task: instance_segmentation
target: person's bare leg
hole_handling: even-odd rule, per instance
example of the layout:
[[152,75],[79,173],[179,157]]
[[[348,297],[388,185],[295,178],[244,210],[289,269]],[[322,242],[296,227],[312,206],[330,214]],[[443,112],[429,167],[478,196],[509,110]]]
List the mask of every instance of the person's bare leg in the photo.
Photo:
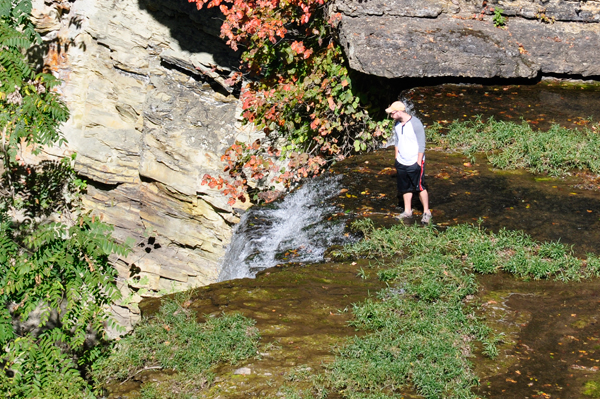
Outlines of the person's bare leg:
[[428,194],[427,190],[424,190],[419,193],[419,197],[421,202],[423,206],[423,213],[430,213],[429,207],[429,203]]
[[412,214],[412,196],[413,196],[412,192],[408,192],[403,194],[404,208],[404,212],[410,214]]

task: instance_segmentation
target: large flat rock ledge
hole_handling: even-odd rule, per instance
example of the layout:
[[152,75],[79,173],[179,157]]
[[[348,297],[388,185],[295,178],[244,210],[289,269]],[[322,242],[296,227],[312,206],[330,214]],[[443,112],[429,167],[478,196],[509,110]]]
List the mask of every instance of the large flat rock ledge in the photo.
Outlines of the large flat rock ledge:
[[[492,1],[382,0],[340,0],[333,5],[332,12],[341,13],[340,40],[352,68],[363,73],[389,78],[424,77],[515,78],[533,78],[539,75],[554,74],[593,77],[600,77],[600,53],[595,50],[600,47],[600,1],[581,2],[556,0],[544,1]],[[503,27],[495,27],[493,18],[496,8],[502,9],[502,15],[508,19]]]

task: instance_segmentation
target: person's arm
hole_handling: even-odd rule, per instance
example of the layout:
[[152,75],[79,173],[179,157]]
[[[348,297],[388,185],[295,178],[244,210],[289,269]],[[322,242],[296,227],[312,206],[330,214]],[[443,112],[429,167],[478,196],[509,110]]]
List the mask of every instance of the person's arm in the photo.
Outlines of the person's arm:
[[413,129],[415,133],[417,141],[418,147],[418,155],[417,162],[419,166],[422,166],[425,148],[425,135],[424,126],[418,118],[412,118]]
[[398,158],[399,149],[398,144],[398,140],[397,136],[396,129],[397,122],[394,122],[394,124],[392,128],[392,134],[395,150],[394,160]]

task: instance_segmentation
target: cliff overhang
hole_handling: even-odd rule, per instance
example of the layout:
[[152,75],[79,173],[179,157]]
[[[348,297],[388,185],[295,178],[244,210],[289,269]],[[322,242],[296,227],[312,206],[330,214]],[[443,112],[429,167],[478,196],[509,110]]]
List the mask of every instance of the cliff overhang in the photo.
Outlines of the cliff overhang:
[[[600,76],[600,53],[594,50],[600,47],[600,1],[534,0],[530,1],[408,0],[337,0],[332,8],[332,13],[340,13],[341,21],[339,26],[340,42],[347,56],[351,68],[366,74],[388,78],[429,77],[500,78],[534,78],[545,75],[558,75],[594,78]],[[498,24],[503,17],[506,22]]]

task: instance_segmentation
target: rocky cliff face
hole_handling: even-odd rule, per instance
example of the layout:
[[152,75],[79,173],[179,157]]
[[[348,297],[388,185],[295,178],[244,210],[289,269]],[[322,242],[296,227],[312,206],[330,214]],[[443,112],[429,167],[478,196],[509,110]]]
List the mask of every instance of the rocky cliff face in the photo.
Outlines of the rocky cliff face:
[[[51,157],[77,152],[77,170],[90,182],[86,205],[116,227],[117,238],[133,237],[137,244],[128,259],[116,259],[120,287],[126,299],[114,309],[121,323],[128,326],[139,318],[138,303],[143,296],[153,296],[216,282],[219,272],[218,261],[230,239],[232,227],[238,220],[236,208],[247,208],[249,202],[229,206],[222,196],[201,183],[204,173],[216,175],[224,168],[218,157],[234,140],[253,141],[257,133],[241,127],[238,119],[239,103],[223,83],[238,63],[238,57],[218,37],[221,18],[213,12],[199,11],[185,0],[35,0],[34,20],[47,45],[45,62],[64,82],[61,91],[72,115],[63,130],[69,143],[67,148],[47,150]],[[590,50],[600,46],[600,3],[596,1],[525,0],[492,2],[476,0],[336,0],[331,9],[341,15],[340,36],[352,68],[365,73],[389,78],[442,76],[530,78],[542,73],[600,77],[600,53]],[[505,27],[494,27],[494,7],[501,7],[508,20]]]
[[[594,50],[600,46],[600,1],[532,0],[337,0],[332,8],[333,12],[341,14],[340,37],[352,69],[386,78],[417,77],[532,78],[542,74],[573,75],[577,77],[600,77],[600,53]],[[499,11],[506,21],[503,26],[495,26],[494,17]]]
[[67,148],[48,150],[55,155],[77,152],[76,168],[89,182],[86,205],[116,227],[117,238],[133,237],[137,244],[129,258],[115,260],[124,301],[114,309],[121,323],[128,326],[139,317],[138,303],[143,296],[153,296],[216,282],[219,273],[218,261],[230,239],[232,226],[239,220],[235,209],[247,207],[249,202],[229,206],[224,197],[200,184],[205,173],[216,175],[224,169],[219,159],[224,150],[236,140],[252,139],[253,132],[243,130],[238,120],[238,101],[220,85],[238,62],[237,57],[218,37],[220,23],[213,13],[199,12],[185,0],[87,0],[36,2],[34,18],[49,50],[45,62],[64,82],[61,89],[72,115],[63,130],[68,142]]

